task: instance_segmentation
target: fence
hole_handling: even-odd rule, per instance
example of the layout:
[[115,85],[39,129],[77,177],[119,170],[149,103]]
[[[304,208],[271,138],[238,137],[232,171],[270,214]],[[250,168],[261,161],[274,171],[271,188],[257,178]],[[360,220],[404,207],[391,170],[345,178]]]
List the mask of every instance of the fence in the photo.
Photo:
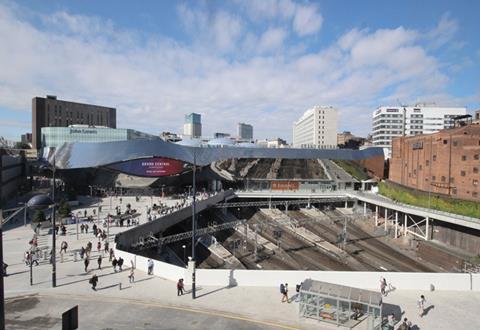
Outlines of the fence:
[[[382,276],[398,290],[430,290],[433,285],[434,290],[457,291],[480,291],[480,274],[462,273],[411,273],[389,272],[363,272],[329,271],[253,270],[211,269],[196,269],[196,281],[197,285],[216,286],[245,286],[276,287],[281,283],[298,284],[308,278],[320,281],[372,290],[379,290],[379,281]],[[180,278],[184,278],[187,285],[191,284],[191,274],[188,269],[163,262],[154,260],[154,275],[176,282]],[[147,258],[116,249],[115,255],[123,257],[127,266],[133,259],[137,269],[147,273]]]

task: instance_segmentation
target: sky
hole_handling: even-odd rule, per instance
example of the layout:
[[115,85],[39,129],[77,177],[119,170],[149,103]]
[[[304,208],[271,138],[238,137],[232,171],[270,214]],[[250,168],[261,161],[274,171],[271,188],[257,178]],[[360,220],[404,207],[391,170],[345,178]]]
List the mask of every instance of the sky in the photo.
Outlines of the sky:
[[60,99],[117,107],[117,127],[132,128],[154,134],[164,131],[181,132],[185,113],[196,112],[202,114],[203,136],[211,136],[215,131],[235,134],[238,121],[254,125],[254,137],[259,139],[280,137],[291,141],[293,122],[314,105],[333,106],[339,110],[339,131],[347,130],[364,137],[371,131],[371,113],[380,105],[428,103],[447,106],[466,106],[469,112],[480,109],[480,40],[479,1],[384,1],[233,0],[229,1],[105,1],[88,0],[62,1],[50,0],[8,1],[0,0],[0,136],[19,141],[20,134],[31,131],[31,99],[36,96],[55,95]]

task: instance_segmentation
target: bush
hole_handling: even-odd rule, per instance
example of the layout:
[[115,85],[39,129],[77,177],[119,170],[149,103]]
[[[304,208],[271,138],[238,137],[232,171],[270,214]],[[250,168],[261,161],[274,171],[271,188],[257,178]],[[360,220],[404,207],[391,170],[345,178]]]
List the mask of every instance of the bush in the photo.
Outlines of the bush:
[[46,220],[44,211],[38,210],[34,213],[33,220],[33,222],[42,222]]
[[59,204],[58,211],[59,216],[64,217],[66,217],[70,215],[71,209],[69,205],[66,201],[62,199]]
[[397,185],[390,182],[379,182],[379,190],[380,194],[403,203],[421,207],[429,208],[437,210],[476,218],[480,218],[480,208],[478,203],[471,201],[455,199],[450,197],[431,193],[430,195],[426,192],[419,191]]

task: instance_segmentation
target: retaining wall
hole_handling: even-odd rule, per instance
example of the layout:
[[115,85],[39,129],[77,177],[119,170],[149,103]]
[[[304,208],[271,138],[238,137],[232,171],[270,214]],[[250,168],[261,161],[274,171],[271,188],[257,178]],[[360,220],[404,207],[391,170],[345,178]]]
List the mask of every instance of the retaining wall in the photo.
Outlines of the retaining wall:
[[[366,289],[379,290],[379,281],[382,276],[398,290],[430,290],[430,285],[434,286],[435,290],[456,291],[480,291],[480,274],[454,273],[411,273],[389,272],[358,272],[336,271],[298,271],[276,270],[240,270],[218,269],[196,269],[196,285],[227,286],[231,285],[246,286],[277,287],[281,283],[289,283],[292,287],[308,278],[343,285]],[[180,278],[184,278],[187,285],[191,285],[191,272],[185,268],[154,260],[154,275],[176,282]],[[147,272],[147,258],[116,249],[115,253],[117,257],[121,256],[125,261],[125,265],[130,266],[130,260],[134,261],[138,270]]]

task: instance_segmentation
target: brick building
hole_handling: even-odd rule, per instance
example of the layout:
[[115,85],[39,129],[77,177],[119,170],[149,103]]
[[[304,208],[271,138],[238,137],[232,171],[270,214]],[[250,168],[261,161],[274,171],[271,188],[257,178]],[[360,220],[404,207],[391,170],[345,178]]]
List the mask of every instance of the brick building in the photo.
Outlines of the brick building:
[[70,125],[78,124],[100,126],[104,126],[112,128],[116,128],[116,109],[114,108],[74,102],[59,100],[54,96],[48,96],[45,98],[35,96],[32,100],[32,148],[36,149],[41,148],[41,127],[67,127]]
[[461,199],[476,201],[480,201],[480,122],[468,125],[444,130],[433,134],[394,138],[392,144],[392,157],[390,163],[389,177],[391,181],[411,188],[438,193]]

